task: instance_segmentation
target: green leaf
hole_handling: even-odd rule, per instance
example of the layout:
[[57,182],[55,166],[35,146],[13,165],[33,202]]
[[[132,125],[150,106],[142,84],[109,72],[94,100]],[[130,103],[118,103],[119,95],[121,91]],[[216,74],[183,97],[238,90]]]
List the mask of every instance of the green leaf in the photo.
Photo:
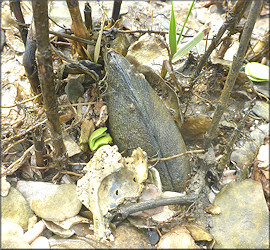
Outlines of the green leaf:
[[176,53],[177,49],[176,36],[176,25],[174,12],[173,7],[173,2],[171,2],[172,9],[171,10],[170,24],[169,29],[169,41],[171,56],[172,56]]
[[94,150],[92,150],[96,141],[100,138],[106,135],[105,131],[107,130],[107,127],[102,127],[94,131],[91,135],[89,139],[89,146],[91,150],[92,151]]
[[247,63],[245,67],[245,72],[248,77],[253,81],[261,82],[265,81],[269,81],[269,66],[261,64],[262,63],[254,62],[249,62],[251,63]]
[[186,24],[189,17],[194,4],[195,0],[193,0],[193,1],[189,9],[189,11],[187,15],[182,28],[180,33],[178,37],[177,44],[177,46],[179,42],[183,32]]
[[111,134],[105,133],[105,136],[102,137],[97,140],[94,145],[92,149],[93,153],[94,152],[100,147],[104,145],[106,145],[112,143],[112,137],[109,135]]
[[89,139],[89,146],[91,151],[94,152],[100,147],[109,143],[112,143],[112,138],[109,134],[105,132],[107,129],[107,127],[102,127],[94,131],[91,135]]
[[182,45],[174,56],[173,55],[172,62],[173,62],[177,61],[179,58],[185,55],[194,47],[208,34],[209,30],[209,28],[207,28],[197,34],[196,36],[191,39],[186,43]]

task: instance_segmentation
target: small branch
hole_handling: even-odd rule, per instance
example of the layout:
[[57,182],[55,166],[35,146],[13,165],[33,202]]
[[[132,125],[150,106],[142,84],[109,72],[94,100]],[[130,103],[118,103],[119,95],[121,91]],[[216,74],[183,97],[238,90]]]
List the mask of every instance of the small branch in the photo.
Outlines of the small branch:
[[[140,33],[148,33],[152,34],[150,33],[156,34],[165,35],[169,33],[168,31],[149,30],[141,29],[137,29],[139,30],[117,30],[118,33],[125,33],[129,34]],[[111,31],[111,27],[110,29],[103,29],[104,32],[109,32]],[[183,37],[195,37],[191,35],[186,35],[182,34]],[[93,31],[100,31],[100,28],[94,28]],[[181,32],[176,33],[179,35],[180,33]],[[207,38],[202,39],[205,40],[207,40],[205,39]],[[212,40],[210,39],[206,39],[209,40]]]
[[88,164],[86,163],[77,163],[69,162],[68,165],[73,166],[85,166]]
[[99,81],[99,77],[97,73],[93,70],[88,69],[88,68],[79,62],[71,59],[65,56],[62,52],[58,50],[51,44],[51,47],[56,54],[59,58],[70,63],[74,66],[78,68],[81,72],[85,73],[91,76],[95,81]]
[[25,25],[25,22],[23,14],[21,9],[20,0],[10,0],[10,5],[12,6],[12,10],[14,13],[16,20],[18,24],[18,26],[22,40],[25,46],[27,46],[26,45],[28,30]]
[[194,79],[198,77],[202,69],[208,58],[214,49],[220,44],[221,40],[222,37],[226,30],[237,25],[237,24],[240,20],[244,12],[248,6],[249,5],[249,1],[243,0],[238,0],[226,17],[226,20],[219,30],[216,36],[212,41],[212,42],[206,52],[201,59],[198,66],[197,65],[196,71],[194,75],[192,80],[194,81]]
[[35,149],[36,163],[38,167],[43,167],[44,165],[44,157],[43,159],[44,151],[44,133],[42,129],[42,127],[36,127],[34,131],[33,142],[34,140]]
[[71,104],[59,105],[59,107],[63,108],[73,106],[71,107],[83,105],[96,104],[96,102],[87,102],[85,103],[77,103]]
[[164,59],[163,63],[166,69],[174,83],[177,88],[181,94],[182,95],[183,95],[183,91],[181,90],[181,86],[176,78],[174,74],[172,65],[171,61],[165,60]]
[[[56,36],[61,37],[68,39],[73,40],[77,42],[84,43],[90,45],[94,45],[97,43],[95,42],[78,37],[73,35],[69,35],[69,34],[52,31],[49,31],[49,33]],[[140,29],[138,30],[117,30],[118,33],[125,33],[129,34],[138,33],[150,33],[164,35],[168,34],[168,31],[164,31],[148,30],[144,30]],[[112,30],[108,29],[104,29],[103,32],[109,32]],[[194,36],[186,35],[181,35],[184,37],[192,37]],[[93,30],[96,31],[100,31],[100,28],[97,28]],[[210,40],[212,39],[208,39],[206,40]]]
[[169,157],[163,158],[159,158],[149,159],[148,162],[151,163],[158,161],[165,161],[177,158],[183,156],[187,154],[202,153],[206,151],[202,149],[198,149],[198,150],[191,151],[187,151],[183,153]]
[[240,69],[243,63],[244,57],[247,50],[253,29],[257,18],[260,12],[263,0],[252,1],[252,5],[241,37],[239,47],[236,56],[235,55],[232,64],[223,89],[219,100],[210,126],[208,131],[205,136],[205,140],[204,144],[206,150],[209,148],[212,141],[216,132],[219,122],[224,112],[227,107],[229,98]]
[[27,138],[28,140],[28,136],[25,136],[25,137],[17,141],[10,145],[4,150],[3,154],[5,154],[11,149],[18,144],[26,140]]
[[49,128],[55,152],[55,156],[54,158],[56,166],[59,170],[66,166],[67,166],[67,158],[66,149],[63,141],[62,134],[62,130],[60,125],[58,109],[57,104],[57,98],[55,88],[55,82],[53,68],[52,57],[52,53],[49,40],[48,17],[48,5],[47,1],[39,0],[32,0],[33,14],[36,31],[37,51],[38,72],[39,80],[41,85],[42,93],[44,104],[45,111],[48,121]]
[[[12,137],[8,138],[4,141],[4,145],[9,142],[13,140],[21,137],[28,133],[37,127],[45,123],[46,121],[47,123],[47,119],[44,120],[31,127],[25,131]],[[2,146],[3,148],[3,143]]]
[[115,22],[119,19],[121,6],[122,2],[122,0],[114,0],[113,8],[112,13],[112,21],[111,26],[113,26]]
[[[72,28],[74,32],[75,35],[84,39],[89,40],[90,38],[89,34],[85,25],[82,19],[81,13],[80,12],[78,0],[66,0],[67,4],[70,14],[72,21]],[[74,44],[76,48],[79,55],[83,58],[85,58],[86,57],[83,47],[86,49],[86,45],[79,42]]]
[[129,215],[137,212],[162,206],[173,205],[177,205],[190,204],[194,202],[198,199],[198,196],[194,195],[190,196],[188,196],[169,198],[162,198],[155,200],[151,200],[133,204],[131,205],[127,205],[118,209],[116,213],[115,217],[119,219],[124,219]]
[[250,1],[242,0],[238,0],[231,10],[227,15],[226,20],[220,28],[216,36],[213,38],[211,43],[207,50],[201,58],[195,72],[192,77],[190,81],[190,89],[189,94],[187,98],[186,105],[186,111],[190,99],[193,87],[197,81],[198,76],[199,76],[202,69],[214,49],[221,43],[223,34],[225,33],[225,31],[231,28],[236,26],[239,22],[244,12],[250,3]]
[[85,175],[84,174],[80,174],[75,172],[67,171],[62,171],[59,173],[63,174],[67,174],[77,176],[81,178]]
[[10,106],[0,106],[2,108],[11,108],[17,106],[18,106],[25,103],[36,99],[42,95],[41,93],[39,94],[34,96],[34,97],[27,99],[23,101]]
[[85,21],[85,25],[88,31],[92,31],[93,28],[92,23],[92,10],[90,5],[87,1],[87,3],[85,3],[84,13]]
[[95,45],[96,43],[92,41],[87,40],[79,37],[70,35],[63,33],[53,31],[49,31],[49,33],[59,37],[61,37],[72,40],[82,43],[84,43],[90,45]]
[[[22,165],[25,161],[28,155],[31,151],[35,149],[35,146],[33,145],[31,146],[25,151],[21,157],[14,162],[8,167],[2,171],[1,176],[7,175],[11,175],[12,174],[22,166]],[[49,139],[45,140],[45,142],[47,142],[51,140],[50,137]]]
[[224,38],[220,48],[218,52],[218,58],[223,59],[225,54],[229,48],[230,48],[233,43],[233,40],[231,36],[227,36],[225,39]]
[[69,31],[70,31],[70,29],[62,26],[60,25],[56,22],[49,16],[48,15],[49,20],[62,29],[66,31],[64,32]]

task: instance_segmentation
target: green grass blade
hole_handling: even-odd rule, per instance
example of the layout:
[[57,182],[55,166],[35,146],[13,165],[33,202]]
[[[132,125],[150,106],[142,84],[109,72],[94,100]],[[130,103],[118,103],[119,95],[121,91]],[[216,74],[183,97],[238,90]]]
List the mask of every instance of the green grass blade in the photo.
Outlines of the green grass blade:
[[205,28],[203,31],[199,32],[196,36],[191,39],[181,47],[179,49],[175,55],[173,56],[172,61],[173,62],[177,61],[178,59],[186,54],[202,40],[208,33],[210,29],[209,28]]
[[173,7],[173,3],[171,0],[171,5],[172,5],[170,21],[169,32],[169,42],[171,55],[173,58],[173,56],[176,52],[177,51],[176,34],[176,25],[174,12]]
[[189,11],[187,15],[182,28],[177,41],[177,46],[179,42],[181,37],[186,24],[189,17],[192,9],[195,2],[195,0],[193,0],[193,1],[189,9]]

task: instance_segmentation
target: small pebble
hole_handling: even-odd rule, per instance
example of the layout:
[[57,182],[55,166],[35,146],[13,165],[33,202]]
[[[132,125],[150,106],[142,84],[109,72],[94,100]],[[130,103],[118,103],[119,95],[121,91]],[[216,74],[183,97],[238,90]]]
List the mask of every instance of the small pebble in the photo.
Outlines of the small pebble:
[[158,242],[160,238],[160,237],[156,230],[149,230],[147,233],[148,240],[151,245],[156,245]]

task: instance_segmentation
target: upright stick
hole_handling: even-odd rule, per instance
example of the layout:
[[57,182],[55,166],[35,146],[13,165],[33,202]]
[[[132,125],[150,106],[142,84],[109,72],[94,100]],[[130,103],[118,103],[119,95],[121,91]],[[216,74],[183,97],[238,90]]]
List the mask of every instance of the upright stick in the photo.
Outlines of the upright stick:
[[240,69],[243,63],[244,58],[246,53],[254,26],[257,18],[261,10],[263,0],[257,0],[252,2],[252,5],[241,37],[239,47],[237,53],[234,57],[230,70],[219,100],[209,129],[205,136],[205,140],[204,145],[206,150],[209,148],[216,132],[219,122],[223,114],[227,107],[229,98]]
[[51,48],[49,40],[48,17],[48,6],[47,1],[41,0],[33,0],[32,2],[34,22],[36,28],[37,56],[38,74],[42,92],[46,115],[48,119],[48,123],[51,134],[54,147],[55,151],[55,161],[56,167],[60,170],[63,166],[63,161],[67,164],[66,157],[66,150],[65,146],[63,142],[61,126],[60,126],[56,94],[55,89],[54,75],[53,71],[52,56]]

